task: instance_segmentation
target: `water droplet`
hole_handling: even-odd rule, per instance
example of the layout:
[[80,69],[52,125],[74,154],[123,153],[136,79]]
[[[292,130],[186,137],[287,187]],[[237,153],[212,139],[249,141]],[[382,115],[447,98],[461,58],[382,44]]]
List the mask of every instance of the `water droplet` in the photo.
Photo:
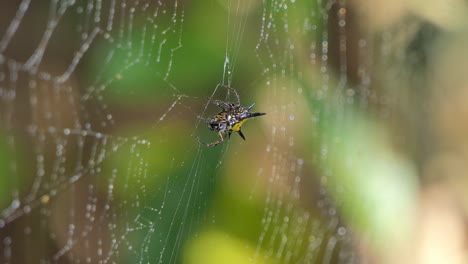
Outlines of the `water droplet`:
[[50,196],[46,194],[42,196],[40,200],[42,204],[47,204],[49,202],[50,198]]
[[338,230],[338,234],[342,236],[346,234],[346,230],[347,231],[345,227],[339,227]]
[[15,209],[19,208],[20,204],[21,204],[19,200],[18,199],[14,199],[16,200],[13,200],[11,204],[11,208]]

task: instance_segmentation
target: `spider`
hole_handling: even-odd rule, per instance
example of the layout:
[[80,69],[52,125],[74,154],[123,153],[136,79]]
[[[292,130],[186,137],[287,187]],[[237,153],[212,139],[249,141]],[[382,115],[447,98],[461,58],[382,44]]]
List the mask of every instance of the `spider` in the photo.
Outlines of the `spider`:
[[247,107],[242,107],[240,104],[240,99],[238,94],[235,89],[225,86],[228,90],[233,92],[236,98],[237,102],[236,104],[219,100],[214,100],[213,103],[220,107],[222,111],[218,113],[215,117],[206,119],[206,123],[209,129],[218,132],[219,140],[211,143],[206,143],[200,140],[198,136],[196,138],[198,142],[208,147],[212,147],[220,144],[226,140],[230,138],[230,136],[233,131],[238,133],[243,140],[245,140],[245,137],[241,130],[241,126],[247,119],[259,116],[265,115],[267,113],[255,112],[248,112],[254,107],[255,103]]

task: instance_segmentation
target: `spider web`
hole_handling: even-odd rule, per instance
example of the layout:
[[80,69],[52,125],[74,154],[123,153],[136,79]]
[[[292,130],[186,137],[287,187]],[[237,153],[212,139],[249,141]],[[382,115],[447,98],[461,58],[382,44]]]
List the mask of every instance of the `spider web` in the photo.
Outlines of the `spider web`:
[[[394,50],[351,25],[347,13],[354,7],[345,1],[246,1],[193,1],[59,0],[41,1],[21,0],[0,4],[0,156],[0,263],[361,263],[359,235],[389,239],[386,222],[381,218],[396,211],[385,207],[374,222],[368,213],[394,194],[371,201],[382,177],[371,178],[367,191],[358,191],[367,177],[384,168],[398,183],[410,181],[400,202],[410,204],[402,210],[410,213],[414,175],[411,166],[387,149],[384,129],[367,120],[372,114],[387,121],[395,111],[393,101],[398,96],[386,90],[374,90],[371,85],[373,65],[386,64],[373,58],[374,50]],[[225,86],[236,88],[243,106],[256,103],[254,110],[268,114],[248,122],[243,127],[247,140],[243,141],[235,135],[218,147],[207,148],[197,143],[196,136],[209,143],[218,139],[206,128],[203,120],[217,113],[212,100],[236,100]],[[356,14],[366,14],[368,10],[355,5]],[[373,152],[384,161],[374,163]]]

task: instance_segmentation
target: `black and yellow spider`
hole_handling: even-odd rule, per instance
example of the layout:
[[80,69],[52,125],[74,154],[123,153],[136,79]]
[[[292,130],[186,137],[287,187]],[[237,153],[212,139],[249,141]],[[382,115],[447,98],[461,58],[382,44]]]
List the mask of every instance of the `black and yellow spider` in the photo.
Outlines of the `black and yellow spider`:
[[267,113],[253,112],[249,112],[253,107],[256,104],[254,103],[248,107],[242,107],[240,104],[240,99],[238,93],[234,89],[230,87],[225,87],[233,92],[237,100],[236,104],[229,102],[222,101],[218,100],[214,100],[213,103],[220,107],[222,111],[218,113],[215,117],[206,119],[206,123],[209,129],[218,133],[219,138],[220,139],[212,143],[206,143],[202,141],[197,137],[198,142],[208,147],[212,147],[222,143],[224,140],[229,139],[232,132],[237,132],[245,141],[245,137],[240,129],[242,125],[247,119],[259,116],[265,115]]

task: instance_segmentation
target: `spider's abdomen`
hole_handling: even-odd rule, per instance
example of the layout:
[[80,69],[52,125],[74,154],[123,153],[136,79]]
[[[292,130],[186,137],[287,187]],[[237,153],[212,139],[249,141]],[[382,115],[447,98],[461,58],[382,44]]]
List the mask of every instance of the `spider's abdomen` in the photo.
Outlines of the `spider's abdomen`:
[[229,127],[231,128],[238,123],[241,119],[240,120],[239,115],[235,114],[236,115],[229,115],[228,117]]
[[240,131],[242,124],[248,119],[243,119],[243,120],[235,122],[232,126],[232,130],[236,132]]

